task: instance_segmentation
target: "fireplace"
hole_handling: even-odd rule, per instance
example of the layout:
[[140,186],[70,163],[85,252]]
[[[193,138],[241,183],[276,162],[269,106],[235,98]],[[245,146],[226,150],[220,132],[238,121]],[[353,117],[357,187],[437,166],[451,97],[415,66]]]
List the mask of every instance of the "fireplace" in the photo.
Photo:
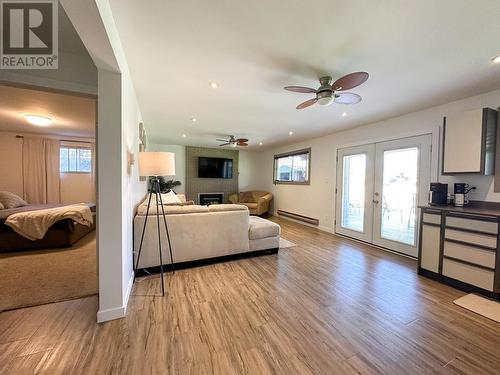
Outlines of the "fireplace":
[[198,196],[198,201],[200,205],[223,204],[224,193],[199,193]]

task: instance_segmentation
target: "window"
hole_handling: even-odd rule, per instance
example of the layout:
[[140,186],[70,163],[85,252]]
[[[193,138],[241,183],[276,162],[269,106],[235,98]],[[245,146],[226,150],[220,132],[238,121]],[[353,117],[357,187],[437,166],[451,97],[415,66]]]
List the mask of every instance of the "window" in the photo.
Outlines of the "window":
[[275,155],[274,158],[274,183],[281,184],[309,184],[310,172],[310,161],[311,149],[305,149],[283,154]]
[[84,147],[80,146],[76,147],[70,146],[60,146],[60,173],[91,173],[92,167],[92,150],[88,147]]

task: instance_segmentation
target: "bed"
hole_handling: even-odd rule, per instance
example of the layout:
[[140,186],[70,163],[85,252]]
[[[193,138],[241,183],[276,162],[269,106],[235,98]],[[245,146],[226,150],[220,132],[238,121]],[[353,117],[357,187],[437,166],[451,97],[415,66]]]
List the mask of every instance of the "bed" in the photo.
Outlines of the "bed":
[[6,219],[11,215],[22,212],[41,210],[66,206],[62,204],[46,204],[44,205],[27,205],[20,207],[0,210],[0,252],[7,252],[55,248],[70,247],[77,241],[95,229],[95,218],[96,208],[95,204],[88,204],[93,216],[93,220],[90,226],[80,224],[69,219],[65,219],[57,222],[50,227],[43,238],[34,241],[24,237],[5,224]]

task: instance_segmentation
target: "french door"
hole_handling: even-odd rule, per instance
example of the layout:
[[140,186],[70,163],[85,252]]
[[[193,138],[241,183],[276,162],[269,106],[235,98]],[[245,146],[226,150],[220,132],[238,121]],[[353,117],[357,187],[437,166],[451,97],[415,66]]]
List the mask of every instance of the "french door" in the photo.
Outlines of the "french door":
[[412,256],[417,257],[418,205],[426,202],[430,179],[431,135],[425,135],[341,149],[337,152],[337,186],[336,233],[348,236]]

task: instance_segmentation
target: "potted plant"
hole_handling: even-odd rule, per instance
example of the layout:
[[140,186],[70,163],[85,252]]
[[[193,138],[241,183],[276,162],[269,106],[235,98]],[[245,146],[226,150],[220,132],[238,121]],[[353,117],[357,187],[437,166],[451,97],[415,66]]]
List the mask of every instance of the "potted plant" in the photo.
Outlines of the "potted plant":
[[[165,177],[161,176],[159,177],[160,187],[160,192],[162,193],[166,193],[170,191],[171,190],[175,192],[174,188],[182,185],[181,181],[175,180],[166,180]],[[152,184],[155,178],[156,177],[150,177],[148,183],[148,192],[152,190]]]

